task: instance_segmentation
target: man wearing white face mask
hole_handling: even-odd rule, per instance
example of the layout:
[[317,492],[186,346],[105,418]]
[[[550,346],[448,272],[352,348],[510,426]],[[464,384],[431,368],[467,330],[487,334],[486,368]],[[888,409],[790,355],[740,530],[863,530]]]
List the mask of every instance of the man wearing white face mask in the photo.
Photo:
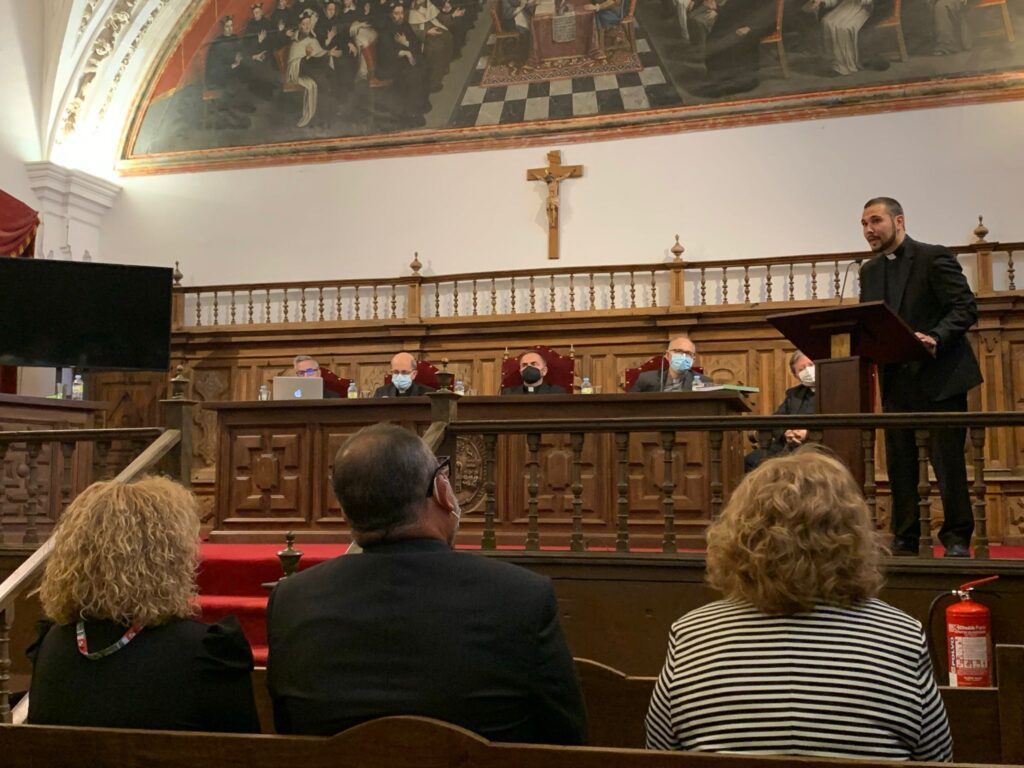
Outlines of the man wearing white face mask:
[[436,457],[416,433],[391,424],[379,424],[356,431],[342,446],[333,461],[332,484],[354,538],[364,551],[357,556],[343,555],[282,580],[272,592],[267,609],[269,652],[267,675],[278,734],[331,735],[368,720],[391,715],[428,716],[460,726],[493,741],[578,745],[587,739],[586,715],[573,661],[560,624],[560,613],[551,579],[523,568],[452,548],[460,516],[447,457]]
[[379,398],[421,396],[433,391],[433,388],[415,381],[417,374],[417,362],[411,354],[404,352],[400,352],[391,359],[391,382],[377,388],[372,397]]
[[639,375],[630,392],[660,392],[689,391],[693,390],[694,375],[692,369],[696,353],[695,343],[686,336],[680,336],[671,341],[664,355],[663,363],[659,370],[647,371]]
[[[787,389],[785,398],[773,415],[799,415],[816,413],[816,375],[814,362],[798,350],[790,357],[789,367],[801,384]],[[766,459],[794,450],[807,441],[808,429],[783,429],[772,431],[770,443],[749,453],[744,458],[745,471],[750,471]]]

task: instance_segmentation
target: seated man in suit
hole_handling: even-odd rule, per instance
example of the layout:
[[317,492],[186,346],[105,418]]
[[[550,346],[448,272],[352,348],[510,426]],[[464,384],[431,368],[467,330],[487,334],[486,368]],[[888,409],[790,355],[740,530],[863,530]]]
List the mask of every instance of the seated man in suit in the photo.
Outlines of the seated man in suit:
[[566,394],[566,390],[561,385],[546,383],[544,379],[548,372],[547,363],[543,356],[536,352],[525,352],[518,357],[519,365],[522,382],[521,386],[514,386],[506,387],[501,390],[501,395],[524,394]]
[[374,398],[406,397],[426,395],[434,389],[415,381],[418,372],[416,359],[408,352],[400,352],[391,359],[391,382],[377,388],[373,394]]
[[[775,411],[773,415],[795,415],[816,413],[816,383],[815,364],[805,355],[798,350],[791,357],[789,363],[790,370],[800,383],[786,390],[785,398]],[[775,429],[771,434],[771,441],[766,445],[748,453],[744,458],[744,471],[749,472],[766,459],[792,451],[807,441],[808,433],[806,429],[791,429]]]
[[664,365],[658,370],[646,371],[639,375],[630,392],[656,392],[689,391],[693,389],[694,377],[692,367],[696,354],[695,343],[685,335],[671,340],[664,355]]
[[271,594],[267,609],[269,653],[268,682],[278,734],[331,735],[371,719],[392,715],[425,716],[453,723],[494,741],[582,745],[587,732],[585,711],[573,661],[560,626],[558,606],[550,579],[522,568],[452,548],[461,513],[447,471],[450,459],[436,457],[416,433],[391,424],[378,424],[358,430],[339,449],[333,467],[333,487],[362,554],[343,555],[281,581]]
[[326,371],[326,376],[325,371],[321,369],[317,360],[308,355],[300,354],[295,357],[293,363],[294,375],[304,377],[321,378],[325,379],[324,384],[323,395],[324,399],[333,399],[342,397],[341,393],[329,388],[329,379],[337,380],[337,378],[331,371]]

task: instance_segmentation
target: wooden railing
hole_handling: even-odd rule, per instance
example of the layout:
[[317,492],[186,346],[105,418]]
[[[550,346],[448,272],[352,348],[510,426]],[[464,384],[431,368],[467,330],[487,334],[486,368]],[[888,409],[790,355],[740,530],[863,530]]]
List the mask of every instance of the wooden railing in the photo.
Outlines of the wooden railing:
[[[702,307],[857,297],[858,270],[852,267],[872,255],[864,252],[830,253],[734,260],[684,261],[678,240],[669,261],[618,265],[473,272],[434,276],[422,275],[418,255],[410,265],[413,274],[391,278],[190,286],[175,285],[173,317],[174,330],[209,327],[359,322],[423,322],[462,317],[501,317],[624,310],[656,313]],[[1015,271],[1024,243],[997,243],[984,240],[989,231],[979,223],[974,244],[952,247],[979,296],[1016,291]]]

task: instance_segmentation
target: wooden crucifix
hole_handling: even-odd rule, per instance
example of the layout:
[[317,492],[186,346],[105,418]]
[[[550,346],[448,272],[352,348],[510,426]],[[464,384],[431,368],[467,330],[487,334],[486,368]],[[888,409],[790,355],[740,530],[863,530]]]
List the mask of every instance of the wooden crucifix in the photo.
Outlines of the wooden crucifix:
[[559,184],[566,179],[582,177],[583,173],[583,165],[563,166],[561,162],[561,153],[558,149],[547,153],[548,166],[543,168],[529,169],[527,173],[527,181],[541,181],[547,184],[548,192],[546,203],[548,222],[548,259],[559,259],[559,238],[558,217],[560,201],[559,196]]

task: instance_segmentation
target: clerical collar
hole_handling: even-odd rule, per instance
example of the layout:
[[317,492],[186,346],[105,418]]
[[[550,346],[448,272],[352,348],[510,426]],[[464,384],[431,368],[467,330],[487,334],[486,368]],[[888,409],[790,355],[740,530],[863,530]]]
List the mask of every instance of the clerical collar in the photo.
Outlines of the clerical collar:
[[901,257],[904,253],[906,242],[906,236],[897,248],[890,253],[889,254],[885,254],[885,258],[891,261],[895,260],[897,257]]

